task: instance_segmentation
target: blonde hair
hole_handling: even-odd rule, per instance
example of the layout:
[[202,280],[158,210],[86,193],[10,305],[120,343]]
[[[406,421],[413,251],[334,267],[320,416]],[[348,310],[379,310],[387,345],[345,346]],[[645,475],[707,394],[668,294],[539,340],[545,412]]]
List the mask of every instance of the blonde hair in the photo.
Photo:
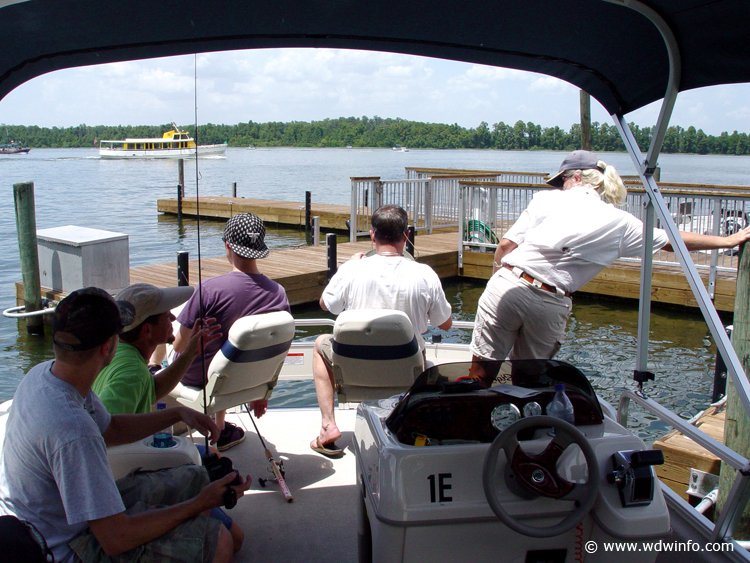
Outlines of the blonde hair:
[[615,205],[621,205],[625,204],[627,195],[627,190],[615,168],[598,159],[597,166],[605,170],[603,172],[598,169],[576,170],[575,172],[581,176],[582,184],[594,186],[598,191],[602,192],[608,201]]

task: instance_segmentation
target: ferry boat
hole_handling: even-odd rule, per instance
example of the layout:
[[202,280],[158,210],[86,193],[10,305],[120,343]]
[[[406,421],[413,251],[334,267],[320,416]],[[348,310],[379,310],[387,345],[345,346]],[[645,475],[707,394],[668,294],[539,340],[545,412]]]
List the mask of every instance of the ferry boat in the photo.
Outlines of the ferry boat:
[[[266,442],[261,446],[247,414],[232,414],[249,432],[246,440],[228,455],[243,472],[266,476],[264,447],[287,467],[286,481],[295,499],[290,504],[274,483],[252,488],[231,513],[248,538],[234,561],[377,562],[394,561],[548,563],[644,561],[666,563],[689,560],[750,563],[749,544],[734,536],[750,497],[750,463],[745,455],[720,443],[649,397],[649,316],[653,257],[643,254],[639,333],[633,388],[624,390],[616,409],[591,396],[589,386],[573,370],[552,378],[548,364],[536,368],[537,383],[552,384],[558,377],[574,388],[586,420],[575,420],[574,433],[525,407],[532,399],[544,410],[543,393],[526,377],[513,379],[513,369],[493,395],[460,383],[461,362],[442,361],[419,376],[406,393],[361,403],[357,410],[338,410],[344,456],[330,460],[309,449],[321,421],[317,409],[278,409],[257,422]],[[527,0],[523,2],[464,1],[459,10],[451,0],[315,4],[302,0],[271,3],[192,1],[125,13],[113,6],[83,2],[56,5],[36,0],[0,2],[0,98],[24,82],[55,69],[215,50],[292,47],[374,49],[531,71],[563,79],[588,92],[610,113],[649,197],[646,225],[654,225],[656,215],[675,249],[746,414],[750,411],[750,383],[680,235],[653,175],[679,91],[750,81],[750,51],[745,47],[750,14],[745,3],[735,0]],[[718,518],[713,522],[662,483],[655,482],[652,465],[659,460],[627,429],[628,407],[632,402],[718,456],[735,477]],[[625,115],[663,99],[646,155],[640,150]],[[533,455],[550,446],[567,450],[576,445],[581,452],[563,455],[550,452],[541,468],[508,462],[519,448]],[[575,483],[574,493],[555,500],[539,493],[539,486],[556,477]],[[306,351],[291,348],[284,363],[284,375],[304,377]],[[31,23],[44,42],[29,45],[26,31]],[[477,415],[488,434],[477,434]],[[381,375],[397,374],[401,369],[382,369]],[[551,443],[549,429],[559,429]]]
[[99,142],[99,158],[108,159],[139,158],[184,158],[195,157],[196,151],[199,157],[212,157],[225,155],[227,144],[197,145],[188,132],[180,130],[173,121],[172,129],[164,133],[161,138],[127,138],[121,141],[103,140]]

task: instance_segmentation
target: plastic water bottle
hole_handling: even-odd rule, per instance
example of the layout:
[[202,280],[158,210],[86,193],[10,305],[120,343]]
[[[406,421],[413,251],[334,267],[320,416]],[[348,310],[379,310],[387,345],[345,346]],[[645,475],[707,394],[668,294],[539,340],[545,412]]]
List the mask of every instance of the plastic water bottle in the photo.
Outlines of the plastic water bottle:
[[[152,445],[155,448],[169,448],[174,446],[175,442],[173,436],[172,426],[170,426],[154,434]],[[157,411],[166,409],[166,402],[157,402]]]
[[555,395],[552,401],[547,406],[547,415],[563,420],[571,424],[574,424],[574,410],[571,402],[565,392],[565,384],[555,384]]

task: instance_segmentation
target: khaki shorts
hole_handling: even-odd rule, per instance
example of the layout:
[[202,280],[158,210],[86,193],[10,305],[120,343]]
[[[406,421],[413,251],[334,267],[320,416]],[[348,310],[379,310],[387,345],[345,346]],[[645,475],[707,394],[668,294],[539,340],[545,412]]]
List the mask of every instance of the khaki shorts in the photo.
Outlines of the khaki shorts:
[[504,268],[490,278],[486,288],[479,300],[470,349],[473,355],[488,360],[523,359],[550,359],[556,354],[560,347],[572,306],[571,298],[541,289],[518,277],[509,270]]
[[[107,556],[92,533],[88,528],[71,541],[69,545],[78,557],[75,561],[86,563],[212,563],[216,551],[221,522],[201,515],[178,526],[156,539],[116,556]],[[138,473],[118,480],[117,485],[126,508],[126,514],[133,515],[153,509],[176,504],[194,497],[209,483],[208,474],[202,466],[187,465],[176,468],[153,472]]]

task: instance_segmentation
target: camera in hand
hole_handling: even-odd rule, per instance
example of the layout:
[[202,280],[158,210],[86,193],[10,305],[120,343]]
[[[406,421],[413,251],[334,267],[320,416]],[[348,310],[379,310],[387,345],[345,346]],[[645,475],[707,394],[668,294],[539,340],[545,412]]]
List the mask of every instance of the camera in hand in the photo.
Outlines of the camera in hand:
[[212,453],[202,458],[203,464],[207,471],[211,482],[218,480],[231,473],[235,473],[235,478],[230,482],[225,491],[223,497],[225,509],[232,509],[237,503],[237,496],[235,491],[232,487],[242,483],[239,473],[233,467],[232,461],[226,457],[218,457],[218,455]]

